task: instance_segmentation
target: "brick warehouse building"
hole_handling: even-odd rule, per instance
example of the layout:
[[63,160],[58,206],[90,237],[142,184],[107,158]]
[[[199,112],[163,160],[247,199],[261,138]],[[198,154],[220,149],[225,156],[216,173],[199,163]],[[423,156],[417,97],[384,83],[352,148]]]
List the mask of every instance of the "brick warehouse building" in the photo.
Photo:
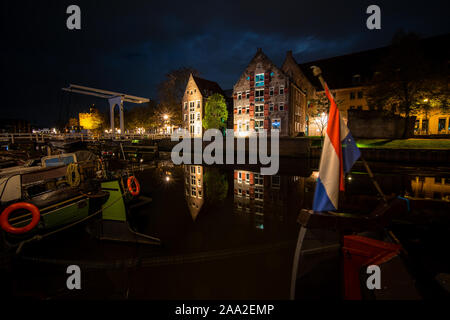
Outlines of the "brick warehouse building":
[[282,67],[279,68],[259,49],[233,88],[234,122],[234,130],[237,136],[246,136],[252,131],[280,129],[280,136],[296,136],[305,132],[307,102],[314,94],[314,88],[292,56],[292,51],[288,52]]

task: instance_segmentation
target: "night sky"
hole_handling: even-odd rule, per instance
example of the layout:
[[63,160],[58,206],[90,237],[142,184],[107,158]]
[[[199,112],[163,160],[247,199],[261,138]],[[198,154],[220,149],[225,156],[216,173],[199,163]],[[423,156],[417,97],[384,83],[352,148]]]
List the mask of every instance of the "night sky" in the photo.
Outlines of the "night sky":
[[[2,40],[4,47],[1,51],[4,86],[0,118],[21,118],[42,126],[52,126],[58,121],[89,107],[89,103],[95,103],[101,110],[107,107],[106,101],[93,98],[87,99],[75,94],[72,98],[59,89],[72,83],[157,99],[157,85],[170,70],[189,65],[199,70],[201,77],[218,82],[223,89],[231,89],[259,46],[278,66],[282,63],[287,50],[291,50],[299,63],[388,45],[394,33],[400,29],[412,31],[426,37],[450,32],[449,1],[318,1],[240,1],[203,2],[163,0],[157,1],[109,1],[103,0],[75,1],[14,1],[2,1]],[[382,29],[373,31],[366,29],[366,7],[374,3],[381,7]],[[67,30],[66,25],[66,9],[71,3],[81,6],[82,30]]]

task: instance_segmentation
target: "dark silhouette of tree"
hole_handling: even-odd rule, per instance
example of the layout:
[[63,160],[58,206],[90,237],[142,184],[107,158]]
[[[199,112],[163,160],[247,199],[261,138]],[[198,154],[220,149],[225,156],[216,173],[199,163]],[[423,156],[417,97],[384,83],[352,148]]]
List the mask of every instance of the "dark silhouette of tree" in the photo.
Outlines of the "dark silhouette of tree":
[[420,42],[419,36],[413,33],[405,33],[401,31],[394,36],[392,41],[389,55],[384,58],[378,66],[374,75],[370,88],[367,93],[367,99],[370,108],[387,110],[390,114],[399,113],[407,117],[423,111],[424,106],[428,106],[430,103],[434,106],[444,108],[448,105],[448,87],[446,77],[441,76],[439,71],[432,68],[430,62],[425,59]]
[[161,115],[166,114],[170,116],[170,122],[174,125],[182,125],[181,107],[181,103],[188,80],[191,73],[195,76],[199,76],[199,72],[193,68],[189,67],[183,67],[178,69],[173,70],[166,74],[166,79],[158,85],[158,90],[159,104],[156,113]]

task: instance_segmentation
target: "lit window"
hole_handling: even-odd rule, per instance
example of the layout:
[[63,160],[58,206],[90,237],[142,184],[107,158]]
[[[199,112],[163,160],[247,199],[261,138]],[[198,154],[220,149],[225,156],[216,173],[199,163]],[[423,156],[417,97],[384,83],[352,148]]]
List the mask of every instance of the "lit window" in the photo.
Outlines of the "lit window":
[[264,86],[264,73],[260,73],[262,74],[256,74],[255,79],[255,87],[259,87]]
[[264,101],[264,89],[257,89],[259,90],[255,90],[255,101]]
[[201,104],[200,105],[200,100],[198,100],[197,103],[197,108],[200,108]]
[[200,121],[200,112],[197,112],[197,121]]
[[255,117],[264,117],[264,105],[260,104],[262,105],[256,105],[255,108]]
[[184,121],[187,121],[188,120],[188,116],[186,113],[184,116]]
[[256,120],[255,123],[255,130],[258,131],[262,131],[264,128],[264,121],[262,120]]
[[242,182],[242,173],[240,172],[238,172],[238,182]]

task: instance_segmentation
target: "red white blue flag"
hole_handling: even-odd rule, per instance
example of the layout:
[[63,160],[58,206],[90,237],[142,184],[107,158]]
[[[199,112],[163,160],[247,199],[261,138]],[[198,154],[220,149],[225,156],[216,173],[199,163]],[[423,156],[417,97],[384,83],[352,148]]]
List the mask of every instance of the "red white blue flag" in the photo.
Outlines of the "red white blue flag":
[[317,212],[326,211],[332,211],[338,208],[339,191],[344,191],[344,173],[348,173],[353,165],[360,156],[360,152],[347,126],[341,117],[333,97],[325,83],[325,93],[330,102],[329,117],[321,157],[319,169],[319,176],[316,185],[313,206],[313,210]]

